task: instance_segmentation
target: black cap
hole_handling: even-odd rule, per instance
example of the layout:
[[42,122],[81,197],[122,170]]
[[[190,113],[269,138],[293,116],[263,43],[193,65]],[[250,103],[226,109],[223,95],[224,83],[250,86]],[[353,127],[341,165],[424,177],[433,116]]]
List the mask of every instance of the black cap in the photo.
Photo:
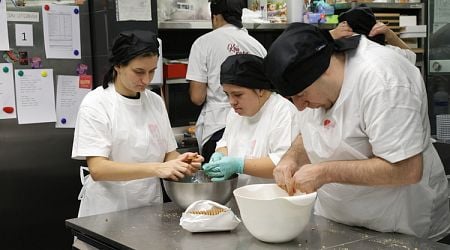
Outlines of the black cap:
[[329,65],[331,57],[334,51],[344,51],[358,47],[360,36],[354,36],[350,38],[340,39],[335,42],[332,38],[328,31],[319,29],[313,25],[302,23],[292,23],[287,28],[272,44],[268,51],[268,53],[264,60],[264,68],[266,75],[281,95],[288,96],[292,96],[302,91],[309,86],[321,76],[327,69]]
[[132,31],[127,31],[121,32],[114,42],[114,44],[111,50],[112,54],[109,60],[113,65],[115,65],[128,62],[135,57],[145,53],[155,53],[159,56],[159,43],[156,34],[150,31],[136,30]]
[[271,85],[268,79],[264,76],[263,60],[262,58],[254,55],[248,54],[239,54],[230,56],[223,62],[221,66],[220,79],[221,84],[232,84],[252,89],[271,89]]
[[211,13],[212,15],[216,15],[221,14],[227,22],[234,25],[239,28],[243,28],[242,21],[242,10],[245,6],[244,0],[211,0],[210,7]]
[[[348,10],[340,14],[338,18],[339,22],[346,21],[355,33],[362,34],[368,36],[372,28],[376,23],[376,18],[370,7],[368,7],[363,4]],[[372,37],[368,37],[369,39],[382,45],[386,44],[385,43],[385,34],[380,34]]]

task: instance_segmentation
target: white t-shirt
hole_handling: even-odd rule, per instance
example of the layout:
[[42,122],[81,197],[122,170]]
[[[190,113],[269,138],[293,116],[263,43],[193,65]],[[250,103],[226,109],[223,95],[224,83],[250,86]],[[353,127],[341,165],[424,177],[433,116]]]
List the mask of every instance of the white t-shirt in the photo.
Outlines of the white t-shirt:
[[331,183],[325,185],[318,190],[318,199],[316,203],[316,213],[330,219],[347,224],[361,226],[383,232],[391,231],[438,239],[449,229],[450,225],[447,184],[442,163],[430,140],[430,127],[428,117],[427,96],[424,82],[418,69],[405,58],[389,49],[372,42],[362,36],[358,49],[347,53],[343,86],[336,102],[330,110],[316,109],[306,109],[300,113],[300,125],[305,148],[312,162],[365,159],[376,156],[393,163],[404,160],[419,153],[423,153],[423,177],[419,183],[397,187],[372,187]]
[[[174,151],[177,146],[170,124],[163,100],[156,94],[148,90],[142,92],[139,99],[131,99],[124,97],[115,91],[114,85],[110,84],[106,90],[101,86],[86,95],[80,106],[75,129],[72,153],[72,158],[82,160],[89,156],[99,156],[106,157],[112,161],[133,163],[156,162],[163,162],[166,153]],[[122,210],[149,205],[153,202],[162,202],[162,193],[159,178],[153,177],[128,181],[94,181],[89,174],[82,179],[83,187],[79,196],[80,202],[79,217]]]
[[[80,160],[84,160],[87,156],[102,156],[114,161],[139,162],[163,162],[166,153],[175,150],[177,146],[164,103],[161,97],[149,90],[142,93],[139,99],[130,99],[122,96],[115,91],[114,85],[110,84],[107,89],[99,87],[88,93],[81,103],[78,114],[74,135],[74,139],[72,153],[72,158]],[[113,131],[116,127],[129,129],[120,131]],[[125,108],[118,110],[114,108],[120,106]],[[149,148],[158,144],[157,149]],[[143,154],[138,154],[132,152],[143,152]]]
[[227,24],[208,33],[200,37],[193,43],[190,53],[186,79],[200,82],[207,83],[207,92],[206,101],[204,105],[197,125],[204,126],[201,138],[197,138],[203,143],[209,139],[213,133],[225,127],[226,117],[230,109],[227,97],[223,91],[220,81],[220,67],[223,62],[228,56],[238,54],[253,54],[264,58],[267,53],[264,47],[244,29],[240,29],[233,25]]
[[[241,116],[231,109],[227,119],[227,122],[223,137],[217,144],[216,148],[227,147],[229,156],[240,157],[247,159],[254,159],[268,156],[276,166],[284,154],[289,148],[292,142],[299,133],[298,118],[298,110],[290,101],[276,93],[272,93],[270,97],[257,113],[253,117]],[[273,183],[274,179],[268,179],[251,176],[244,174],[240,174],[238,182],[238,186],[259,183]]]

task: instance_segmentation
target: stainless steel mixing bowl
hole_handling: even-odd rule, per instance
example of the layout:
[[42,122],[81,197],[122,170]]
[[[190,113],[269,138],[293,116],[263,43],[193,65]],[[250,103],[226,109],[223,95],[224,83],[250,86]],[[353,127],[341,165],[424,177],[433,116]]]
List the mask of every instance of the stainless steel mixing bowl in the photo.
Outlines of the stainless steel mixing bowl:
[[233,191],[237,185],[238,175],[235,175],[224,181],[212,182],[202,171],[198,171],[194,176],[187,176],[178,181],[163,179],[163,184],[169,198],[175,203],[182,208],[185,209],[192,203],[198,200],[211,200],[225,205],[232,197]]

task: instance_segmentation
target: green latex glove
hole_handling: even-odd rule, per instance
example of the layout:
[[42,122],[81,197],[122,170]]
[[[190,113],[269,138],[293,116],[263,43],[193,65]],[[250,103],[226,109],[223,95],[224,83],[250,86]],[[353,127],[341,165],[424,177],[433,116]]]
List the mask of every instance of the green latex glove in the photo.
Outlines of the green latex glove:
[[209,163],[215,162],[218,161],[224,157],[224,156],[225,155],[220,152],[215,152],[211,155]]
[[202,166],[207,176],[214,177],[210,180],[214,181],[221,181],[226,180],[236,173],[243,173],[244,164],[244,160],[243,158],[223,156],[220,160],[214,162],[210,162]]

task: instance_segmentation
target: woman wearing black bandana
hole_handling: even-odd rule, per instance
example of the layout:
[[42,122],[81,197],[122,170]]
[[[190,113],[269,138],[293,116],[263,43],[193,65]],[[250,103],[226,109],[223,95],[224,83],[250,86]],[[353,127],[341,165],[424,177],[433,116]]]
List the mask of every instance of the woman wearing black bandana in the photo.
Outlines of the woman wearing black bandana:
[[[159,45],[155,34],[148,31],[122,32],[114,42],[110,59],[111,67],[104,78],[103,84],[86,95],[80,106],[75,129],[72,154],[72,158],[80,160],[86,159],[90,174],[82,178],[83,187],[78,198],[81,200],[79,217],[150,205],[153,202],[162,202],[162,194],[159,178],[178,179],[196,172],[204,158],[194,153],[187,153],[180,155],[176,150],[177,145],[173,135],[164,103],[161,97],[147,89],[155,72],[159,55],[158,49]],[[195,158],[192,162],[189,158]]]
[[190,83],[190,87],[189,92],[192,102],[197,105],[203,105],[202,110],[197,120],[196,127],[196,135],[199,147],[207,162],[216,147],[216,143],[222,136],[225,126],[227,114],[229,113],[230,106],[220,84],[220,67],[223,61],[229,56],[239,54],[253,54],[262,57],[266,56],[266,49],[254,38],[248,34],[247,30],[243,27],[241,18],[245,0],[212,0],[210,5],[211,13],[211,18],[213,30],[199,37],[193,44],[191,48],[186,78]]
[[297,122],[298,112],[293,104],[287,99],[272,91],[272,86],[264,74],[263,65],[263,59],[254,55],[244,54],[242,55],[234,55],[227,58],[221,67],[221,83],[224,91],[228,97],[232,109],[228,115],[225,131],[222,138],[217,144],[216,152],[213,154],[209,163],[203,165],[206,174],[212,177],[212,181],[222,181],[239,172],[238,186],[260,183],[274,183],[273,176],[273,169],[300,131]]
[[364,36],[355,36],[334,41],[327,32],[323,32],[312,25],[297,23],[289,26],[272,45],[265,59],[265,72],[278,91],[291,98],[300,112],[299,122],[301,133],[275,168],[274,175],[276,182],[291,194],[298,190],[306,193],[317,192],[318,196],[315,206],[315,213],[338,222],[384,232],[397,232],[440,241],[450,230],[450,221],[447,182],[442,163],[431,141],[426,89],[420,71],[404,57],[389,49],[369,40]]

